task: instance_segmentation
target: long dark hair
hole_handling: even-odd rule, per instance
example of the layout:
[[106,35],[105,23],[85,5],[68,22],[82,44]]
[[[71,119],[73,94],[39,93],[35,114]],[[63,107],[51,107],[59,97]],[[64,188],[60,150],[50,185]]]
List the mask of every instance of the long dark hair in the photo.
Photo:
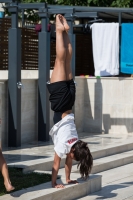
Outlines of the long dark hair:
[[90,151],[88,146],[86,142],[79,140],[72,146],[72,149],[74,149],[73,154],[74,152],[74,157],[76,161],[79,161],[77,168],[79,167],[79,171],[81,175],[82,178],[87,178],[89,175],[91,171],[93,164],[93,158]]

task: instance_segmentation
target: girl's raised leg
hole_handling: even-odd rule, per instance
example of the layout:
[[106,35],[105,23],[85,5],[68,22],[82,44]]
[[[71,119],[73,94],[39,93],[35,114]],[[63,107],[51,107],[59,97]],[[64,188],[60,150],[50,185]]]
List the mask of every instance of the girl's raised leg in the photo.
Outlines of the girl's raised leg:
[[51,77],[51,83],[60,81],[64,81],[67,80],[66,75],[66,70],[65,66],[66,60],[66,49],[64,41],[64,34],[65,28],[63,22],[63,16],[59,14],[59,15],[56,16],[56,57],[54,69]]
[[64,40],[66,48],[66,59],[65,64],[66,74],[66,78],[67,80],[71,80],[73,77],[71,67],[72,52],[72,47],[70,41],[69,36],[67,32],[64,32]]

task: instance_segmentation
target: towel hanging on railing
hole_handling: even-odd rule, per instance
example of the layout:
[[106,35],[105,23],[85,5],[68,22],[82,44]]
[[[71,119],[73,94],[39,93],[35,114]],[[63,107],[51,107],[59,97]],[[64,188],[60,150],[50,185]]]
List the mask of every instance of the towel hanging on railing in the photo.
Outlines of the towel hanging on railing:
[[124,23],[122,24],[121,35],[122,33],[121,42],[121,64],[120,71],[123,73],[129,74],[133,74],[133,23]]
[[93,55],[95,72],[95,76],[109,76],[118,75],[119,73],[119,24],[117,23],[93,23],[95,24],[91,25],[92,31],[92,35],[93,51]]

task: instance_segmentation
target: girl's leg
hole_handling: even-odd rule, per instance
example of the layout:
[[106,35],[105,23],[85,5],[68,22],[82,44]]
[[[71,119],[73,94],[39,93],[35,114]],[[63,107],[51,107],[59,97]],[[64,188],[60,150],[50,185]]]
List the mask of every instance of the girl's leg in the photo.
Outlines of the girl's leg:
[[51,83],[60,81],[64,81],[67,80],[66,75],[65,65],[66,59],[66,49],[64,41],[64,34],[65,28],[63,22],[63,16],[61,15],[57,15],[56,18],[56,57],[54,69],[51,77]]
[[4,184],[7,191],[11,191],[15,189],[14,188],[11,184],[8,172],[8,168],[5,160],[2,154],[1,148],[0,150],[0,170],[2,173],[4,180]]
[[[67,33],[69,29],[69,27],[65,18],[61,15],[57,15],[56,18],[56,57],[54,69],[51,77],[51,81],[50,82],[52,83],[60,81],[64,81],[72,79],[71,67],[70,66],[72,54],[72,50],[68,35]],[[67,114],[71,113],[71,110],[68,110],[62,114],[62,118],[66,116]],[[68,62],[66,63],[66,58]]]
[[[67,32],[65,30],[64,35],[64,41],[66,49],[66,56],[65,65],[66,79],[67,81],[73,79],[73,77],[71,67],[72,52],[72,48],[69,37]],[[66,116],[66,115],[71,113],[72,111],[73,110],[70,110],[66,111],[66,112],[62,114],[62,118]]]
[[67,80],[71,80],[73,77],[71,67],[72,52],[72,48],[69,37],[67,32],[64,32],[64,40],[66,48],[66,57],[65,64],[66,74],[66,78]]

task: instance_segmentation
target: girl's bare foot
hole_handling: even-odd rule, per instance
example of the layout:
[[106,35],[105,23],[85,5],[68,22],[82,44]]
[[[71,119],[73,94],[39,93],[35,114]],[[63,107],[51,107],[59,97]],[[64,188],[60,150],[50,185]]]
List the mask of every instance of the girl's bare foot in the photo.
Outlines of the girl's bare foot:
[[67,32],[68,32],[70,28],[68,24],[66,18],[65,20],[65,16],[64,18],[61,14],[61,16],[65,30]]
[[68,32],[69,31],[69,27],[66,20],[62,15],[58,14],[56,17],[56,30],[64,31]]
[[61,17],[61,15],[56,15],[56,32],[58,30],[59,31],[63,31],[61,32],[65,31],[65,29],[62,22]]
[[4,183],[5,187],[8,192],[9,192],[15,189],[11,184],[11,182],[7,181],[5,182]]

